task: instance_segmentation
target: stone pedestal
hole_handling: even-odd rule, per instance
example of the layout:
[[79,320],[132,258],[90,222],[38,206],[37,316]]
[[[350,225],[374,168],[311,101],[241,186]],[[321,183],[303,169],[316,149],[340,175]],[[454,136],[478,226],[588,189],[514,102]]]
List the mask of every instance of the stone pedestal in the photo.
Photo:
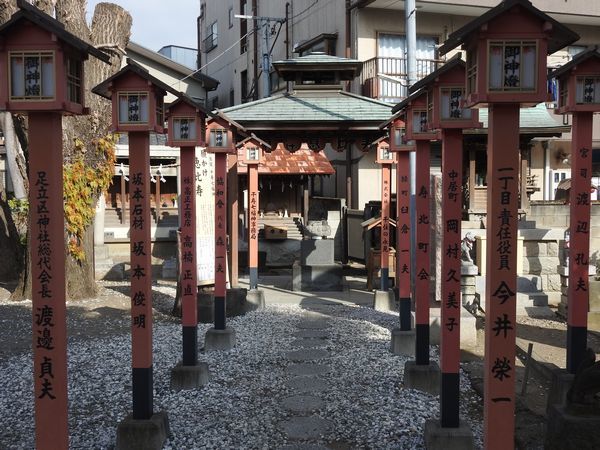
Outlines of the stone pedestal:
[[550,409],[554,406],[564,406],[566,401],[566,397],[574,378],[574,374],[571,374],[565,369],[560,368],[554,365],[551,370],[552,374],[552,378],[551,387],[548,393],[547,408],[547,417],[550,412]]
[[260,289],[249,289],[246,295],[246,300],[250,309],[264,309],[265,305],[265,300],[264,291]]
[[341,264],[301,265],[297,260],[292,267],[292,291],[343,291],[343,269]]
[[425,422],[425,429],[424,434],[425,446],[427,450],[469,450],[474,449],[474,441],[471,429],[461,422],[459,428],[442,428],[438,419],[430,419]]
[[[487,255],[486,257],[487,245],[487,235],[481,236],[476,236],[476,262],[479,269],[480,275],[484,276],[486,273]],[[524,239],[522,236],[518,236],[517,241],[517,274],[522,274],[524,271],[523,263],[524,259]]]
[[208,384],[210,376],[209,371],[208,364],[203,362],[198,363],[193,366],[184,366],[181,362],[171,370],[170,388],[175,391],[198,388]]
[[305,239],[301,241],[301,256],[300,263],[302,266],[313,265],[323,265],[334,264],[334,239]]
[[[248,290],[245,288],[230,288],[226,290],[226,316],[231,317],[245,314],[247,312],[256,308],[247,301],[247,296]],[[199,292],[197,296],[197,306],[198,322],[203,323],[210,323],[214,322],[214,295],[210,292]]]
[[116,450],[161,450],[170,432],[169,426],[168,417],[166,412],[159,412],[152,415],[151,419],[145,420],[134,420],[131,415],[120,422],[117,428]]
[[565,406],[553,405],[548,412],[546,440],[544,448],[547,450],[571,450],[594,449],[600,448],[600,415],[573,415]]
[[467,263],[463,262],[461,265],[461,284],[462,304],[467,310],[472,311],[475,306],[476,300],[476,277],[478,274],[478,267],[471,263]]
[[373,307],[375,310],[385,312],[398,311],[394,291],[390,289],[386,291],[375,290],[373,296]]
[[[600,280],[596,280],[596,267],[590,264],[589,269],[590,282],[589,280],[589,304],[588,325],[588,329],[594,331],[600,331]],[[557,265],[557,271],[560,276],[561,284],[561,300],[558,306],[558,314],[566,318],[568,314],[568,292],[569,270],[568,265]]]
[[415,360],[406,361],[404,368],[404,385],[406,388],[419,390],[434,395],[439,395],[440,387],[440,370],[439,365],[435,362],[431,362],[427,365],[417,365]]
[[392,328],[391,345],[390,350],[392,354],[400,356],[414,356],[415,352],[415,341],[416,339],[415,330],[413,329],[406,331],[400,330],[400,328]]
[[214,351],[227,351],[235,348],[236,338],[235,330],[227,326],[224,330],[220,330],[213,328],[209,329],[206,333],[205,338],[205,352]]
[[[477,346],[477,338],[476,317],[463,308],[461,308],[460,328],[460,343],[461,349]],[[441,312],[439,308],[432,308],[430,311],[430,345],[440,345],[441,317]]]

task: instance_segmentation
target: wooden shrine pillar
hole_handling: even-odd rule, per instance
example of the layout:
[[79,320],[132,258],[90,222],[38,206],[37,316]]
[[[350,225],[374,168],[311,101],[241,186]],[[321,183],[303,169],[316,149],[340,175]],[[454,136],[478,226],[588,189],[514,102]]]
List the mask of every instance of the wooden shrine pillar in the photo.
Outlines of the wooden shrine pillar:
[[587,346],[587,325],[589,305],[589,269],[591,216],[590,191],[591,187],[592,159],[593,112],[573,112],[572,139],[570,206],[570,231],[568,267],[569,273],[568,296],[567,353],[567,369],[570,373],[574,374],[585,357]]
[[382,173],[381,216],[380,251],[380,268],[381,272],[380,281],[380,291],[388,291],[389,287],[389,264],[390,242],[390,222],[389,217],[390,213],[391,193],[391,164],[382,164],[381,173]]
[[215,153],[215,277],[214,300],[214,328],[217,330],[225,330],[226,324],[226,285],[227,237],[227,153]]
[[515,367],[517,280],[517,238],[519,171],[520,162],[519,149],[519,104],[498,104],[489,105],[488,167],[487,172],[488,195],[487,202],[487,253],[485,347],[484,372],[488,374],[484,379],[484,404],[485,448],[510,448],[514,446]]
[[230,213],[228,217],[229,229],[230,277],[230,287],[237,287],[239,280],[239,206],[238,177],[238,159],[237,154],[233,154],[228,157],[231,161],[228,165],[228,203],[230,206]]
[[460,328],[461,306],[461,231],[462,209],[462,130],[458,128],[452,129],[442,129],[443,148],[442,153],[442,170],[443,174],[442,183],[442,249],[441,334],[440,357],[441,363],[440,418],[441,426],[445,428],[459,428],[460,378]]
[[63,182],[62,114],[49,112],[29,112],[29,160],[30,246],[31,275],[32,285],[33,349],[34,361],[33,372],[34,384],[36,449],[67,449],[69,445],[68,432],[67,353],[65,265]]
[[127,194],[126,189],[126,177],[123,168],[123,171],[121,175],[120,185],[121,193],[121,224],[124,224],[126,220],[126,215],[127,207],[126,198]]
[[430,257],[430,151],[430,145],[428,141],[416,140],[416,214],[417,218],[416,233],[416,246],[415,307],[416,311],[415,316],[415,361],[417,365],[429,365],[430,360],[429,356],[430,334],[429,316],[430,312],[430,272],[431,268]]
[[250,289],[258,289],[258,213],[260,205],[258,185],[258,164],[248,164],[248,206],[249,210],[248,215],[248,243],[249,273]]
[[397,209],[396,238],[396,282],[398,289],[400,328],[401,331],[411,331],[411,291],[410,268],[410,184],[409,180],[410,170],[410,152],[406,151],[401,151],[396,154],[397,161],[396,172],[396,205]]

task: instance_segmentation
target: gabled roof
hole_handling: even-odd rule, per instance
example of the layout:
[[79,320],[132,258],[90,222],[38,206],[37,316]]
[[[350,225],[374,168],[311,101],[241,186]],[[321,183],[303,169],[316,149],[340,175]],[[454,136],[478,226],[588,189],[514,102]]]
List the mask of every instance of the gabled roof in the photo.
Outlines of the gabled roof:
[[346,74],[344,78],[351,79],[359,75],[362,69],[362,62],[358,60],[328,55],[323,53],[313,53],[308,55],[273,62],[272,65],[280,74],[287,74],[291,72],[308,71],[317,71],[321,72],[328,71],[334,71]]
[[457,54],[449,60],[442,66],[428,75],[420,80],[409,88],[409,93],[413,93],[422,88],[426,86],[432,82],[437,78],[458,66],[465,67],[465,62],[461,58],[461,54]]
[[241,141],[236,144],[236,148],[241,148],[245,143],[252,140],[256,142],[263,147],[265,148],[263,149],[271,150],[271,145],[261,139],[253,133],[252,132],[249,136],[245,138]]
[[191,69],[170,59],[159,53],[153,51],[134,42],[130,41],[127,46],[127,50],[137,53],[155,62],[171,69],[185,77],[190,77],[202,83],[203,87],[208,90],[211,91],[216,89],[219,83],[219,81],[200,72]]
[[148,70],[128,58],[127,61],[127,65],[125,66],[119,71],[93,88],[92,92],[110,100],[111,96],[109,92],[109,87],[112,82],[127,72],[132,72],[150,81],[161,89],[176,96],[180,94],[176,90],[150,74]]
[[66,30],[62,23],[30,4],[24,0],[17,0],[17,6],[21,9],[13,14],[9,20],[0,26],[0,35],[5,33],[22,20],[28,20],[46,31],[55,35],[60,40],[83,53],[89,54],[107,63],[110,63],[110,56],[94,47]]
[[592,58],[600,59],[600,54],[598,51],[598,47],[594,46],[586,50],[575,55],[572,60],[553,71],[548,75],[548,79],[556,78],[560,77],[573,68],[582,63]]
[[251,124],[264,123],[271,123],[278,126],[285,124],[304,124],[323,125],[327,123],[337,126],[341,123],[376,129],[379,123],[390,118],[392,105],[344,91],[301,91],[291,94],[283,94],[223,109],[223,113],[233,120],[247,127]]
[[171,103],[165,106],[167,109],[171,108],[180,103],[185,103],[196,109],[200,110],[207,116],[215,116],[212,112],[207,109],[203,103],[196,100],[186,94],[180,91],[177,95],[177,99]]
[[419,89],[415,91],[414,91],[407,97],[402,101],[394,106],[392,110],[392,113],[396,113],[401,111],[405,108],[414,100],[422,95],[426,94],[427,93],[423,90]]
[[538,9],[528,0],[503,0],[502,2],[482,15],[451,34],[443,45],[439,49],[439,54],[444,55],[469,39],[469,37],[479,29],[483,25],[489,22],[498,16],[508,11],[513,7],[518,5],[543,21],[552,24],[552,31],[548,41],[548,52],[553,53],[574,42],[579,39],[579,35]]
[[[264,152],[264,163],[259,164],[258,169],[258,174],[277,175],[289,175],[312,174],[327,175],[334,174],[335,170],[326,156],[323,151],[315,151],[305,148],[301,148],[293,152],[288,151],[280,144],[276,148],[269,152]],[[242,174],[247,173],[247,165],[241,162],[241,149],[238,149],[238,174]]]

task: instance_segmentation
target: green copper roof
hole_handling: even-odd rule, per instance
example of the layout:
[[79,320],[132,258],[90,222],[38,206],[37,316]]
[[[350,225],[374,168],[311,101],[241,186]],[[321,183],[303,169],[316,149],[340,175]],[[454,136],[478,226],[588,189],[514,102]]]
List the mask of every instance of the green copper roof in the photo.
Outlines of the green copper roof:
[[[555,120],[549,113],[544,103],[541,103],[536,106],[531,108],[520,108],[520,134],[529,134],[560,133],[570,131],[570,126],[565,126]],[[479,108],[479,121],[483,123],[483,129],[473,130],[476,133],[487,133],[488,123],[488,108]]]
[[310,91],[300,91],[294,94],[279,95],[256,101],[223,109],[223,113],[233,120],[243,125],[269,122],[274,125],[309,123],[328,123],[352,122],[351,126],[359,126],[377,129],[378,124],[390,118],[393,105],[342,91],[330,91],[326,92]]

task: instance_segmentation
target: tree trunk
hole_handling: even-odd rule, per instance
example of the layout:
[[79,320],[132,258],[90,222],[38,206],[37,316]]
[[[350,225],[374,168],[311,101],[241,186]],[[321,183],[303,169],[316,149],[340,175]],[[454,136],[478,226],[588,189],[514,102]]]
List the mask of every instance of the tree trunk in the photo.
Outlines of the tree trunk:
[[20,199],[26,199],[28,195],[28,184],[26,162],[24,154],[15,130],[15,126],[11,112],[0,112],[0,127],[4,133],[7,164],[11,179],[15,198]]
[[[91,112],[90,116],[72,116],[63,118],[63,155],[65,162],[72,161],[75,157],[83,156],[87,163],[92,163],[97,156],[95,152],[86,147],[80,155],[74,144],[76,138],[89,146],[93,140],[107,135],[111,124],[111,113],[110,102],[98,96],[91,94],[91,88],[119,70],[124,51],[129,41],[132,20],[130,14],[118,5],[107,3],[100,3],[95,8],[91,29],[85,21],[86,0],[35,0],[36,6],[61,21],[69,32],[111,54],[111,65],[107,64],[92,57],[85,63],[85,101]],[[83,236],[83,246],[85,253],[85,260],[80,262],[67,255],[66,274],[67,298],[74,299],[93,297],[96,291],[93,250],[93,226],[89,226]],[[31,289],[28,269],[22,275],[18,289],[14,292],[12,298],[30,297]],[[6,21],[10,15],[5,11],[14,10],[14,1],[0,0],[0,16]]]
[[6,193],[3,186],[0,182],[0,248],[2,256],[0,259],[0,281],[10,281],[17,280],[23,263],[23,248],[19,242],[19,236],[11,215],[11,212],[6,201]]

